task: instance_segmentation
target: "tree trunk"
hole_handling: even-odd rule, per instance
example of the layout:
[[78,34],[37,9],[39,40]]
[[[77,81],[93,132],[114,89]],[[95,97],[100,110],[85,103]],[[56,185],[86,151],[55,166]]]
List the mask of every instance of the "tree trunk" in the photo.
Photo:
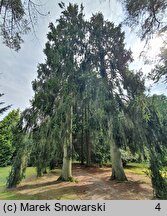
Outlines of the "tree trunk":
[[64,154],[63,161],[62,176],[61,174],[62,180],[67,181],[69,181],[72,176],[72,160],[70,154],[71,154],[70,150],[70,146],[69,146],[65,144],[64,147]]
[[84,115],[83,106],[82,109],[82,122],[81,137],[81,144],[80,155],[81,165],[84,165]]
[[43,175],[43,170],[42,166],[38,164],[37,169],[37,177],[42,177]]
[[85,136],[86,152],[86,162],[87,166],[90,166],[91,164],[91,147],[90,138],[89,123],[89,102],[88,104],[85,108],[85,124],[86,122]]
[[50,170],[54,170],[56,168],[57,164],[56,160],[52,159],[49,164],[49,166]]
[[86,158],[86,162],[87,166],[90,166],[91,164],[91,147],[89,134],[89,130],[86,130],[86,135],[85,133],[86,137],[86,147],[87,151]]
[[81,165],[84,165],[84,129],[83,124],[84,126],[83,115],[82,118],[82,126],[81,139],[81,146],[80,155]]
[[117,145],[116,145],[114,141],[113,140],[111,148],[112,164],[112,171],[111,180],[125,181],[127,180],[123,167],[121,158],[121,154],[120,150]]
[[65,181],[71,181],[72,177],[72,134],[73,118],[73,108],[71,105],[70,117],[69,115],[67,122],[68,120],[69,129],[67,129],[67,137],[63,147],[64,149],[63,164],[61,177],[60,178]]

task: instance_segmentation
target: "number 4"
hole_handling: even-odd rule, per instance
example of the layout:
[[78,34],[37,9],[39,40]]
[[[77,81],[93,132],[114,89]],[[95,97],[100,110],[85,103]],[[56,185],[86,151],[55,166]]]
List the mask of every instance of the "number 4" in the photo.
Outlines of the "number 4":
[[160,211],[161,210],[160,203],[158,203],[155,208],[156,210]]

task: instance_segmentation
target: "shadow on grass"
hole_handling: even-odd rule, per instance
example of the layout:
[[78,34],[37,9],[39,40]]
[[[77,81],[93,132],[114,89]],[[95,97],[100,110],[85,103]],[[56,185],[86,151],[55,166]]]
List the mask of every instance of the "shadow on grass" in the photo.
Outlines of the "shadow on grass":
[[38,184],[33,186],[31,185],[26,185],[17,189],[13,190],[7,190],[1,193],[0,194],[0,199],[3,200],[5,199],[10,200],[48,200],[52,199],[61,200],[71,200],[86,199],[90,199],[94,196],[103,199],[109,199],[113,200],[114,199],[118,200],[123,199],[127,200],[136,199],[151,199],[152,194],[149,189],[142,187],[142,181],[131,182],[133,181],[124,182],[108,181],[103,183],[105,187],[101,187],[101,182],[96,181],[96,183],[92,182],[88,184],[82,185],[78,185],[75,183],[69,183],[66,186],[62,184],[59,188],[59,182],[54,181],[47,184]]
[[[79,183],[69,182],[65,182],[57,181],[58,175],[52,176],[50,180],[48,175],[41,178],[39,178],[35,181],[30,182],[30,181],[26,182],[22,185],[19,186],[15,189],[9,189],[4,191],[0,193],[0,200],[48,200],[52,199],[61,200],[67,200],[90,199],[107,199],[112,200],[116,199],[117,200],[148,199],[152,199],[152,189],[145,184],[142,179],[140,181],[138,178],[134,180],[133,178],[126,182],[109,181],[109,176],[107,175],[99,177],[93,176],[93,172],[91,172],[91,168],[87,170],[80,167],[76,167],[75,170],[75,177],[79,179]],[[101,174],[107,171],[106,170],[102,170]],[[80,178],[81,175],[85,177],[80,179]],[[99,168],[98,172],[99,174]],[[92,175],[89,174],[92,173]]]
[[0,200],[41,200],[53,200],[51,199],[60,200],[76,200],[80,199],[77,193],[77,191],[84,191],[82,186],[76,190],[76,187],[78,186],[72,185],[65,186],[58,188],[60,187],[54,187],[55,186],[53,183],[53,187],[50,188],[41,188],[41,184],[39,188],[35,188],[38,190],[33,191],[32,188],[31,189],[29,185],[29,189],[28,191],[24,190],[25,191],[18,189],[7,190],[1,193],[0,194]]
[[34,189],[38,188],[39,187],[45,187],[59,184],[62,182],[56,180],[52,181],[46,182],[34,184],[29,185],[29,184],[21,186],[18,187],[19,190]]

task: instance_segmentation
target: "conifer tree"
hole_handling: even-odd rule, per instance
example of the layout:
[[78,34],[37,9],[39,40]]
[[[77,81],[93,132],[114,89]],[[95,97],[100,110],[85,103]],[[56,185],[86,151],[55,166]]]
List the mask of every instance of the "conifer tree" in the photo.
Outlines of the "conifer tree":
[[[79,7],[76,5],[69,4],[67,8],[62,4],[62,14],[57,21],[57,25],[49,24],[50,31],[47,36],[48,40],[44,50],[46,57],[45,63],[39,64],[38,69],[38,77],[33,82],[34,97],[31,102],[31,107],[28,111],[24,113],[26,125],[27,129],[32,136],[35,143],[34,145],[35,159],[38,172],[38,176],[41,176],[46,168],[56,155],[56,151],[63,152],[63,160],[62,173],[60,179],[65,180],[72,180],[72,157],[73,147],[75,142],[74,137],[78,137],[81,141],[79,149],[81,150],[82,162],[86,159],[87,165],[91,165],[93,150],[97,147],[96,142],[103,147],[110,145],[112,153],[112,162],[113,166],[112,179],[123,180],[127,180],[122,165],[120,148],[127,145],[127,131],[131,124],[130,116],[127,110],[130,102],[141,92],[144,90],[143,84],[140,80],[140,76],[128,70],[128,64],[131,60],[131,52],[125,49],[124,40],[124,34],[121,30],[121,26],[115,27],[113,23],[104,20],[102,13],[94,14],[89,21],[84,21],[83,6]],[[125,124],[129,118],[129,125]]]

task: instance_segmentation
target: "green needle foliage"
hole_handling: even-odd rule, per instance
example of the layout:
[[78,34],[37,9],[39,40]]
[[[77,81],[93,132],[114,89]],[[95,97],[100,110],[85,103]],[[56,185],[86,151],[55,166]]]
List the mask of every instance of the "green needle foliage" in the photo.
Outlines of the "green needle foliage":
[[[22,115],[21,117],[15,128],[15,132],[14,130],[15,135],[13,139],[13,142],[15,146],[16,150],[15,150],[16,152],[13,162],[12,168],[7,181],[7,187],[9,188],[16,187],[16,185],[20,183],[23,178],[25,177],[25,173],[29,157],[30,157],[30,155],[33,143],[32,144],[32,140],[29,136],[27,132],[26,134],[25,128],[23,131],[24,125],[23,127]],[[25,112],[24,113],[25,115]]]
[[[11,107],[12,106],[8,106],[0,108],[0,115],[1,115]],[[5,102],[0,102],[0,105],[1,107],[4,103]],[[5,95],[0,93],[0,97],[4,96],[2,95]]]
[[[71,162],[73,150],[77,151],[82,163],[86,160],[87,165],[91,165],[92,157],[102,157],[95,153],[97,149],[105,149],[105,145],[108,150],[112,143],[116,143],[115,147],[119,148],[126,144],[126,136],[123,127],[123,122],[118,120],[120,116],[126,117],[125,113],[127,105],[125,101],[133,99],[137,87],[131,85],[131,79],[136,82],[136,86],[141,82],[137,76],[128,70],[128,63],[132,61],[131,52],[126,50],[124,46],[124,34],[121,30],[121,26],[115,27],[113,23],[104,20],[102,13],[94,14],[89,21],[84,20],[83,6],[79,7],[75,5],[70,4],[66,9],[64,5],[61,5],[63,9],[62,14],[56,25],[50,24],[50,31],[47,36],[48,40],[45,47],[44,52],[46,56],[46,62],[38,65],[38,75],[37,79],[33,81],[33,88],[36,94],[31,102],[33,108],[23,114],[26,127],[32,135],[35,144],[33,150],[39,177],[43,171],[54,158],[57,152],[63,152],[64,157],[63,161],[62,178],[65,180],[71,178]],[[121,170],[123,178],[125,180],[125,175],[122,167]],[[119,152],[119,166],[121,167],[121,157]],[[143,84],[139,84],[143,87],[139,91],[144,89]]]
[[[93,14],[89,21],[84,19],[83,6],[74,5],[70,3],[67,7],[61,2],[62,13],[56,24],[50,23],[50,30],[47,36],[48,41],[45,46],[44,52],[46,56],[45,63],[39,64],[37,72],[38,76],[32,83],[35,94],[31,102],[31,108],[23,111],[21,129],[33,139],[32,151],[31,156],[37,168],[37,175],[41,177],[51,162],[60,160],[63,162],[60,180],[71,181],[72,177],[72,158],[75,153],[82,164],[86,163],[88,166],[93,162],[97,162],[100,164],[112,158],[112,174],[111,179],[115,179],[121,181],[127,180],[123,169],[120,149],[124,149],[128,148],[132,153],[139,153],[144,155],[147,149],[156,153],[158,152],[162,155],[162,146],[165,146],[164,131],[166,131],[162,125],[162,121],[154,101],[144,95],[145,87],[141,72],[136,72],[128,70],[128,65],[132,60],[131,55],[131,51],[125,49],[124,38],[124,32],[121,31],[121,25],[117,26],[110,22],[105,20],[101,13]],[[29,148],[24,139],[20,137],[22,143],[18,153],[20,160],[12,172],[9,187],[14,186],[19,182],[23,175],[27,162],[29,153],[26,153]],[[151,165],[151,173],[155,171]],[[17,166],[20,171],[16,172]],[[152,187],[156,187],[155,182]],[[16,177],[16,173],[21,173],[17,176]]]

